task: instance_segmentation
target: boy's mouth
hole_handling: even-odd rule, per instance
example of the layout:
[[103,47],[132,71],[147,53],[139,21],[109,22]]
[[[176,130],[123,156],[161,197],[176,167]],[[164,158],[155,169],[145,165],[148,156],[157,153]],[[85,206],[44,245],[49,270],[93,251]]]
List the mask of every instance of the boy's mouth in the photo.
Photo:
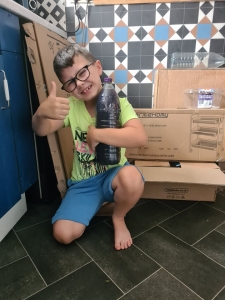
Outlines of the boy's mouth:
[[82,91],[81,94],[85,94],[91,89],[92,85],[90,85]]

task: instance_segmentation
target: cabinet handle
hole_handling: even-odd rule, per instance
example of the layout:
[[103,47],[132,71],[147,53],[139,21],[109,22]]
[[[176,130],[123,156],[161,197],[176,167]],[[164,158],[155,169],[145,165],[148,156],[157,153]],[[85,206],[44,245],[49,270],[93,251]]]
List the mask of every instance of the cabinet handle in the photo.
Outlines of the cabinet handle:
[[1,71],[4,75],[3,84],[4,86],[5,98],[8,104],[8,106],[6,107],[1,107],[1,110],[4,110],[9,108],[10,106],[10,98],[9,93],[8,82],[4,71],[2,70],[0,70],[0,73]]

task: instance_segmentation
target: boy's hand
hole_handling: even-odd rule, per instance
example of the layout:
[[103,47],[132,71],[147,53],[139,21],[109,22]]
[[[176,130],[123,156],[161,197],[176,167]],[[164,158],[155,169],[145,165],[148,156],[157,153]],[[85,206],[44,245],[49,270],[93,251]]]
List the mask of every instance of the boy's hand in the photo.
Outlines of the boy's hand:
[[41,112],[40,112],[42,117],[45,118],[47,118],[55,120],[64,120],[67,115],[68,115],[69,111],[69,100],[65,98],[57,97],[56,95],[57,87],[56,89],[56,84],[53,80],[52,84],[51,91],[47,99],[41,104],[40,108]]
[[87,143],[92,150],[95,151],[95,147],[100,143],[98,142],[97,142],[95,138],[95,134],[96,130],[97,130],[95,126],[90,126],[89,125],[87,134],[86,139]]

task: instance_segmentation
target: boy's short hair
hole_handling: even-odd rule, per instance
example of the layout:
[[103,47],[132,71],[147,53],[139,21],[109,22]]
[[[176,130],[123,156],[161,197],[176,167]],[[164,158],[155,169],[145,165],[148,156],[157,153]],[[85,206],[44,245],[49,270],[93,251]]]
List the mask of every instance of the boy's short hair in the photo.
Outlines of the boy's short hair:
[[66,68],[67,67],[71,67],[74,63],[73,59],[75,55],[76,56],[81,55],[86,59],[91,62],[96,60],[95,59],[94,56],[85,48],[77,44],[72,44],[68,46],[66,46],[58,51],[54,59],[53,63],[53,67],[56,74],[60,81],[61,81],[61,75],[62,69]]

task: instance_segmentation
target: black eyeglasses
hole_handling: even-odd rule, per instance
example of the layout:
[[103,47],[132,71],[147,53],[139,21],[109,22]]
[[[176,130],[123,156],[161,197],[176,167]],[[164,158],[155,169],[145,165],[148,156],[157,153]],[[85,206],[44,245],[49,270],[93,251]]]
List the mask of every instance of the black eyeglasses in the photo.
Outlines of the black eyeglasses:
[[61,89],[64,90],[69,93],[75,90],[77,86],[76,81],[77,80],[83,82],[88,79],[88,78],[90,75],[89,66],[96,62],[94,61],[86,65],[78,71],[74,78],[71,79],[67,81],[62,85]]

